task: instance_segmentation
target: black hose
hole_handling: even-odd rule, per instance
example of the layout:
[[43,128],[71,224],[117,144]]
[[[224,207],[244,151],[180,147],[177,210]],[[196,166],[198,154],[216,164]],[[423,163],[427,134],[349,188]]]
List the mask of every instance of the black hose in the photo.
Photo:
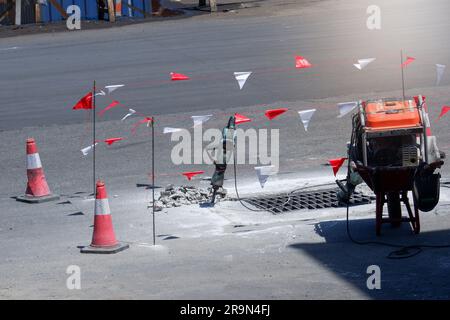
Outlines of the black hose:
[[237,183],[237,169],[236,165],[237,159],[236,154],[236,150],[234,147],[233,151],[234,159],[233,163],[234,173],[234,184],[235,188],[236,196],[241,205],[247,209],[254,212],[260,212],[269,211],[275,208],[279,208],[279,207],[283,208],[285,205],[289,203],[291,199],[291,195],[289,194],[288,193],[288,198],[285,203],[266,209],[255,209],[251,208],[244,204],[244,203],[240,197],[238,192]]
[[[349,215],[350,196],[349,192],[346,207],[346,229],[347,235],[351,242],[360,245],[377,245],[396,248],[400,250],[391,251],[386,257],[390,259],[401,259],[410,258],[417,255],[423,251],[422,248],[432,248],[437,249],[446,248],[450,248],[450,244],[438,245],[419,244],[415,245],[406,245],[377,241],[362,241],[354,239],[351,233],[350,226]],[[268,209],[253,209],[244,204],[239,195],[237,184],[236,150],[235,147],[233,151],[234,157],[234,161],[233,165],[234,171],[234,185],[237,198],[241,205],[250,211],[257,212],[269,211],[275,208],[283,207],[290,202],[292,194],[299,191],[308,188],[329,185],[331,183],[312,186],[307,186],[295,189],[287,194],[288,198],[286,202],[279,206],[274,206]],[[355,116],[352,119],[352,132],[350,144],[348,151],[347,181],[349,181],[350,166],[352,149],[355,137],[355,132],[354,128],[355,124]]]

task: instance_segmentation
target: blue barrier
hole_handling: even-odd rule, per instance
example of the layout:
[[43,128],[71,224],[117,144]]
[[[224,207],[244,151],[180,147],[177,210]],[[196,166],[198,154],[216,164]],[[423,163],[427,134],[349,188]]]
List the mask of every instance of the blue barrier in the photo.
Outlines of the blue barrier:
[[[81,10],[81,18],[84,20],[98,20],[98,15],[97,0],[56,0],[63,8],[65,11],[69,5],[78,5]],[[130,3],[134,7],[135,7],[150,14],[151,10],[151,0],[122,0],[122,8],[121,15],[128,18],[131,11],[131,17],[142,18],[145,16],[142,13],[136,10],[130,8],[125,4]],[[41,6],[41,21],[45,23],[52,22],[62,21],[63,18],[56,8],[48,1],[48,6]],[[114,3],[118,3],[116,2],[120,0],[115,0]]]

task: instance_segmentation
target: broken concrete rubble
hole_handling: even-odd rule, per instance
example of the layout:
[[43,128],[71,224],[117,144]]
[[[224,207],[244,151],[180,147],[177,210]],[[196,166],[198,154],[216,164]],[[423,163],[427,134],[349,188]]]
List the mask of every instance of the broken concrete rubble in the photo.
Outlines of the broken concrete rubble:
[[[209,202],[211,198],[212,191],[212,187],[204,188],[198,188],[194,186],[183,185],[183,186],[176,187],[172,184],[168,184],[164,190],[160,192],[160,196],[155,202],[155,211],[162,211],[163,208],[179,207],[183,205],[188,205]],[[226,189],[218,189],[218,199],[222,200],[226,198],[227,193]],[[150,201],[149,207],[153,206],[151,201]]]

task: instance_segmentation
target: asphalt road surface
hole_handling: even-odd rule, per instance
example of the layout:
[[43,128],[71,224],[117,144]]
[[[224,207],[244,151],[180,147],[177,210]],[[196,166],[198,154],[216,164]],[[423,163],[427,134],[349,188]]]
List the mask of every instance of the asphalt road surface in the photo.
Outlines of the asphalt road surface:
[[[327,159],[344,156],[350,132],[350,117],[337,118],[336,103],[367,98],[401,96],[400,51],[417,59],[406,70],[407,95],[424,94],[427,98],[434,133],[442,150],[449,154],[450,144],[446,117],[435,123],[442,105],[449,105],[450,80],[448,69],[440,85],[436,86],[435,63],[450,66],[449,18],[450,4],[447,0],[378,1],[381,12],[381,30],[368,30],[366,9],[373,1],[308,1],[283,5],[271,12],[261,10],[224,13],[107,29],[0,38],[0,233],[2,257],[0,261],[0,298],[306,298],[344,299],[349,298],[448,298],[448,251],[428,250],[412,260],[393,261],[384,259],[391,249],[355,247],[345,236],[344,211],[339,209],[322,213],[296,213],[280,216],[245,211],[236,203],[221,203],[217,208],[201,209],[196,206],[178,208],[157,214],[159,247],[152,247],[151,216],[147,207],[150,191],[137,187],[136,183],[150,183],[150,138],[148,129],[142,126],[135,136],[129,131],[137,116],[120,122],[126,110],[115,108],[99,119],[96,138],[121,137],[125,139],[109,147],[102,144],[97,147],[97,177],[106,180],[118,238],[132,244],[131,249],[113,257],[94,257],[79,254],[77,246],[88,244],[92,233],[93,202],[87,198],[92,189],[91,154],[84,158],[79,150],[91,143],[91,130],[86,111],[71,109],[75,102],[88,91],[95,79],[99,87],[122,83],[127,85],[110,96],[97,98],[99,110],[115,99],[143,114],[156,116],[156,147],[157,185],[190,183],[207,187],[208,182],[197,178],[188,183],[180,173],[184,171],[205,170],[205,177],[212,173],[211,165],[175,165],[171,160],[172,141],[170,135],[162,135],[163,127],[192,128],[191,115],[214,114],[204,128],[222,128],[234,111],[247,115],[254,120],[241,126],[280,130],[280,173],[260,190],[252,164],[238,166],[239,186],[253,192],[277,192],[278,187],[288,188],[298,186],[298,179],[321,178],[333,182],[331,168],[323,166]],[[61,202],[29,206],[10,199],[24,192],[26,183],[24,143],[28,136],[35,136],[50,188],[62,196]],[[386,239],[400,243],[430,242],[439,244],[447,241],[449,195],[445,194],[438,209],[423,218],[423,237],[413,238],[407,225],[400,230],[385,228]],[[366,267],[373,263],[382,265],[385,292],[366,291]],[[67,265],[82,266],[84,291],[68,291],[65,285]],[[365,207],[355,228],[361,240],[373,234],[373,207]],[[306,133],[299,121],[297,110],[317,108]],[[263,117],[264,109],[288,107],[289,112],[270,122]],[[232,74],[237,71],[254,71],[241,92]],[[313,64],[313,69],[294,69],[294,55],[303,55]],[[357,59],[373,57],[377,60],[361,71],[353,66]],[[179,72],[191,76],[191,81],[170,82],[169,72]],[[227,171],[226,187],[233,193],[232,168]],[[442,171],[444,177],[449,178],[450,169],[446,163]],[[287,186],[284,179],[293,175],[296,179]]]
[[[366,25],[368,1],[339,1],[301,2],[264,14],[227,14],[196,16],[184,19],[134,25],[117,28],[48,34],[0,39],[0,97],[1,105],[0,130],[4,130],[0,144],[3,151],[2,162],[6,170],[1,188],[4,195],[21,190],[24,182],[16,178],[23,172],[23,143],[27,136],[36,136],[48,177],[59,187],[87,188],[90,163],[81,157],[80,149],[90,144],[91,131],[84,111],[70,109],[91,87],[94,79],[100,87],[110,84],[127,84],[110,96],[97,98],[99,110],[115,99],[142,114],[157,116],[156,164],[160,183],[183,182],[180,172],[192,170],[212,171],[208,166],[196,165],[173,166],[170,153],[174,144],[168,135],[161,135],[164,126],[188,128],[193,125],[189,115],[214,114],[205,127],[222,128],[233,112],[247,113],[255,120],[251,125],[244,124],[243,128],[254,126],[259,128],[280,129],[280,171],[318,170],[328,159],[345,155],[345,145],[350,133],[350,118],[337,119],[336,103],[372,97],[401,96],[400,50],[417,59],[405,70],[407,95],[422,94],[427,96],[431,119],[436,119],[442,105],[449,104],[448,96],[450,80],[446,72],[440,86],[436,86],[435,63],[450,65],[450,42],[446,41],[450,25],[446,13],[450,6],[446,0],[429,2],[417,1],[378,1],[381,11],[381,30],[369,30]],[[97,139],[118,136],[127,139],[98,153],[98,175],[106,179],[117,179],[121,187],[128,176],[130,185],[135,180],[148,180],[149,156],[148,132],[141,131],[135,136],[130,134],[133,118],[120,122],[126,110],[113,109],[100,118]],[[307,134],[299,123],[296,111],[313,107],[317,109]],[[264,109],[288,107],[291,112],[270,123],[261,118]],[[440,146],[445,152],[448,148],[445,117],[433,127]],[[234,71],[253,71],[243,90],[239,90],[233,75]],[[305,56],[314,66],[309,69],[294,69],[294,55]],[[360,72],[353,65],[358,59],[373,57],[377,60]],[[191,81],[170,82],[169,72],[179,72],[191,76]],[[253,165],[242,169],[254,178]]]
[[[0,39],[0,100],[1,106],[0,129],[5,130],[44,125],[78,123],[84,119],[80,112],[72,112],[71,107],[91,86],[94,79],[101,85],[123,83],[128,86],[113,97],[148,114],[163,114],[210,109],[225,110],[235,107],[270,104],[282,101],[296,101],[350,95],[363,98],[363,93],[390,91],[401,88],[399,63],[401,48],[408,55],[415,57],[418,61],[407,72],[407,88],[433,87],[435,80],[434,63],[450,65],[450,44],[448,40],[450,2],[443,0],[430,2],[425,0],[391,1],[376,1],[381,9],[381,30],[368,30],[366,9],[374,1],[322,1],[295,5],[277,15],[241,18],[235,14],[224,15],[221,19],[204,16],[172,21],[142,24],[104,30],[89,30],[85,32],[60,33]],[[234,71],[254,71],[252,78],[243,91],[239,91],[233,76]],[[301,70],[293,68],[295,54],[304,56],[315,66],[311,69]],[[361,73],[352,66],[357,59],[375,57],[376,62]],[[188,74],[193,80],[185,83],[169,83],[169,75],[172,71]],[[447,77],[442,84],[450,83]]]

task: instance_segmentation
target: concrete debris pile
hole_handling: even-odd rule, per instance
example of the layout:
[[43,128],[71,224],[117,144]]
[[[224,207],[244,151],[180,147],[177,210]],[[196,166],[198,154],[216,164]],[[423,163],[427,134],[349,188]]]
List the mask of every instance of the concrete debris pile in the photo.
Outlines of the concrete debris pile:
[[[187,186],[187,185],[176,187],[171,184],[166,186],[165,190],[160,192],[160,196],[155,202],[155,211],[160,211],[164,208],[179,207],[183,205],[187,205],[210,202],[212,191],[212,187],[204,188],[198,188],[194,186]],[[226,198],[227,193],[225,189],[221,188],[217,193],[218,199],[222,199]],[[149,207],[153,206],[151,201],[150,201]]]

